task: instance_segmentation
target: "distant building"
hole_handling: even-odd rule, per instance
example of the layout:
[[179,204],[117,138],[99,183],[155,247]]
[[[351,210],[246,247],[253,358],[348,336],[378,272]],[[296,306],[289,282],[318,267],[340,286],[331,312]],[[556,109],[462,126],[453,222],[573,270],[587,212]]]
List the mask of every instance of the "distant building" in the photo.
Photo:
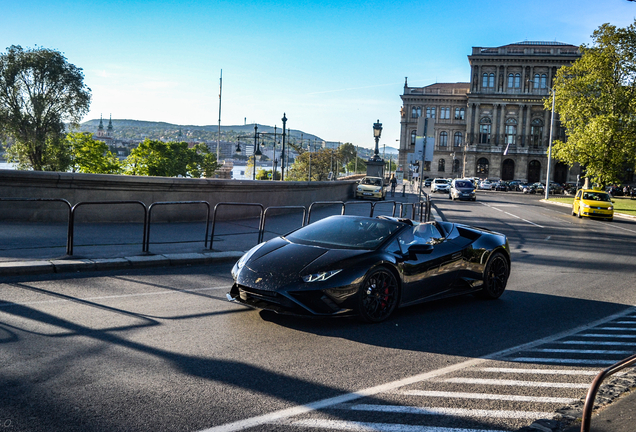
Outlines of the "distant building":
[[[433,162],[424,166],[423,176],[432,177],[476,177],[508,180],[517,179],[530,182],[545,181],[551,112],[543,109],[543,100],[548,97],[557,69],[578,59],[581,55],[577,46],[556,42],[534,42],[526,41],[494,48],[474,47],[468,58],[471,68],[471,82],[459,83],[438,83],[423,87],[409,87],[406,79],[402,99],[399,163],[406,172],[410,169],[406,156],[414,150],[419,117],[429,118],[427,136],[434,137],[435,147]],[[574,182],[581,170],[577,165],[570,170],[564,163],[553,163],[551,182]],[[553,139],[565,139],[565,133],[559,122],[555,121]]]

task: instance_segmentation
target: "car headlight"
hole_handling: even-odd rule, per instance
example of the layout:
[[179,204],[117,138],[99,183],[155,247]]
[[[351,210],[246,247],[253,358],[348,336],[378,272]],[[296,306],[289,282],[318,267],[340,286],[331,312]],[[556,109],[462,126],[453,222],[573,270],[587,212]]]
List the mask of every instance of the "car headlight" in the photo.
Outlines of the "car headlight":
[[609,210],[613,210],[613,206],[610,206],[606,209]]
[[343,270],[341,269],[337,269],[339,270],[334,270],[321,272],[312,274],[306,275],[302,277],[303,281],[309,283],[309,282],[324,281],[337,274]]
[[242,256],[236,264],[236,266],[238,270],[242,269],[247,262],[256,251],[262,247],[265,243],[266,242],[264,242],[255,246]]
[[581,206],[584,208],[589,208],[591,207],[587,204],[583,203],[581,203]]
[[377,188],[373,191],[376,193],[381,192],[382,189],[381,188]]

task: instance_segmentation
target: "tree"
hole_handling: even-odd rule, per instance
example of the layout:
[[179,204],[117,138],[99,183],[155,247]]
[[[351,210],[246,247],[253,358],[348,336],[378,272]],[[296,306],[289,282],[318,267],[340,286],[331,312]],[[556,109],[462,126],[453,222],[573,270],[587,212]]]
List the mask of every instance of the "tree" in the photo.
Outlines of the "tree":
[[134,148],[124,162],[124,174],[137,175],[175,177],[180,176],[198,178],[204,175],[210,178],[217,167],[216,155],[210,152],[205,144],[196,144],[191,150],[186,142],[167,142],[147,139]]
[[74,126],[79,126],[79,121],[88,111],[90,103],[90,90],[83,82],[84,77],[81,69],[67,62],[66,58],[58,51],[44,48],[25,49],[14,45],[4,54],[0,55],[0,129],[15,139],[14,143],[8,153],[12,161],[21,169],[64,171],[70,166],[69,150],[64,141],[64,123],[67,122]]
[[[368,161],[360,157],[357,157],[350,161],[347,165],[347,170],[350,172],[358,173],[362,172],[366,172],[366,162]],[[356,158],[357,159],[357,168],[356,166]]]
[[310,168],[311,170],[311,181],[324,181],[328,179],[328,175],[331,170],[332,152],[330,149],[321,149],[314,152],[305,151],[297,157],[288,174],[284,179],[291,181],[308,181]]
[[112,153],[104,142],[93,139],[92,134],[76,132],[67,134],[65,140],[71,152],[72,166],[73,172],[107,174],[118,174],[123,170],[117,157]]
[[339,161],[342,161],[342,164],[346,166],[350,161],[355,159],[357,153],[356,149],[354,145],[350,143],[345,143],[338,147],[337,155]]
[[[604,185],[621,182],[627,168],[634,168],[636,155],[636,55],[636,26],[633,24],[623,29],[605,23],[593,33],[593,46],[581,46],[582,57],[570,66],[558,69],[554,83],[555,110],[566,130],[567,141],[554,141],[553,154],[555,158],[570,165],[578,162],[585,168],[587,176],[594,182]],[[551,109],[552,98],[548,98],[544,103],[545,109]]]

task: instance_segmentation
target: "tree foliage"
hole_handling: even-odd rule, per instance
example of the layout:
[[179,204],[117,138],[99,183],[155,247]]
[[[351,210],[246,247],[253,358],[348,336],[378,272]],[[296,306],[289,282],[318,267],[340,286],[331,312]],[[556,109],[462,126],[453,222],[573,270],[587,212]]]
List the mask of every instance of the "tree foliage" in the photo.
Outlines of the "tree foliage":
[[70,150],[72,159],[72,172],[104,174],[119,174],[122,170],[121,164],[118,159],[109,149],[105,142],[93,139],[92,134],[86,133],[75,132],[67,134],[65,140]]
[[20,169],[30,168],[36,170],[64,171],[69,168],[70,158],[64,136],[65,122],[78,126],[81,119],[88,111],[90,103],[90,90],[83,82],[84,77],[81,69],[67,62],[66,58],[58,51],[44,48],[25,49],[15,45],[8,48],[7,52],[0,56],[0,130],[13,137],[15,141],[8,153],[11,161],[17,164]]
[[[636,155],[636,28],[634,24],[626,28],[619,28],[605,23],[593,33],[593,45],[581,47],[582,57],[570,66],[560,68],[557,72],[554,84],[555,110],[566,129],[567,142],[554,141],[553,154],[555,158],[571,165],[578,162],[585,168],[587,175],[592,181],[604,185],[621,181],[627,168],[634,168]],[[552,98],[545,101],[545,109],[551,109]]]
[[168,142],[146,139],[137,148],[133,149],[124,162],[124,174],[136,175],[178,177],[176,176],[199,178],[203,176],[208,177],[212,176],[217,167],[216,155],[210,152],[205,144],[198,144],[189,149],[187,142]]
[[311,169],[311,181],[324,181],[328,180],[328,175],[331,170],[333,153],[330,149],[321,149],[314,152],[305,151],[297,157],[288,174],[284,179],[291,181],[309,181],[309,173]]

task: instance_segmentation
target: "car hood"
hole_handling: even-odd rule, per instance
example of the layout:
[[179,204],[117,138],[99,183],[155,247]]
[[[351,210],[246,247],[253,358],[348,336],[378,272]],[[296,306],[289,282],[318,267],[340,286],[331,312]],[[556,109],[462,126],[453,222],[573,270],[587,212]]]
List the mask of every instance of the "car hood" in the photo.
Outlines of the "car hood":
[[376,190],[376,189],[381,187],[382,186],[369,185],[365,185],[361,184],[357,186],[359,190],[372,191]]
[[583,203],[591,207],[604,208],[608,208],[613,205],[613,203],[605,201],[587,200],[581,200]]
[[331,249],[315,246],[292,243],[282,238],[272,240],[261,247],[256,255],[251,257],[238,274],[237,283],[259,289],[272,290],[292,284],[299,287],[305,284],[302,280],[302,276],[325,270],[335,270],[343,268],[342,261],[367,252],[362,250],[340,249]]

